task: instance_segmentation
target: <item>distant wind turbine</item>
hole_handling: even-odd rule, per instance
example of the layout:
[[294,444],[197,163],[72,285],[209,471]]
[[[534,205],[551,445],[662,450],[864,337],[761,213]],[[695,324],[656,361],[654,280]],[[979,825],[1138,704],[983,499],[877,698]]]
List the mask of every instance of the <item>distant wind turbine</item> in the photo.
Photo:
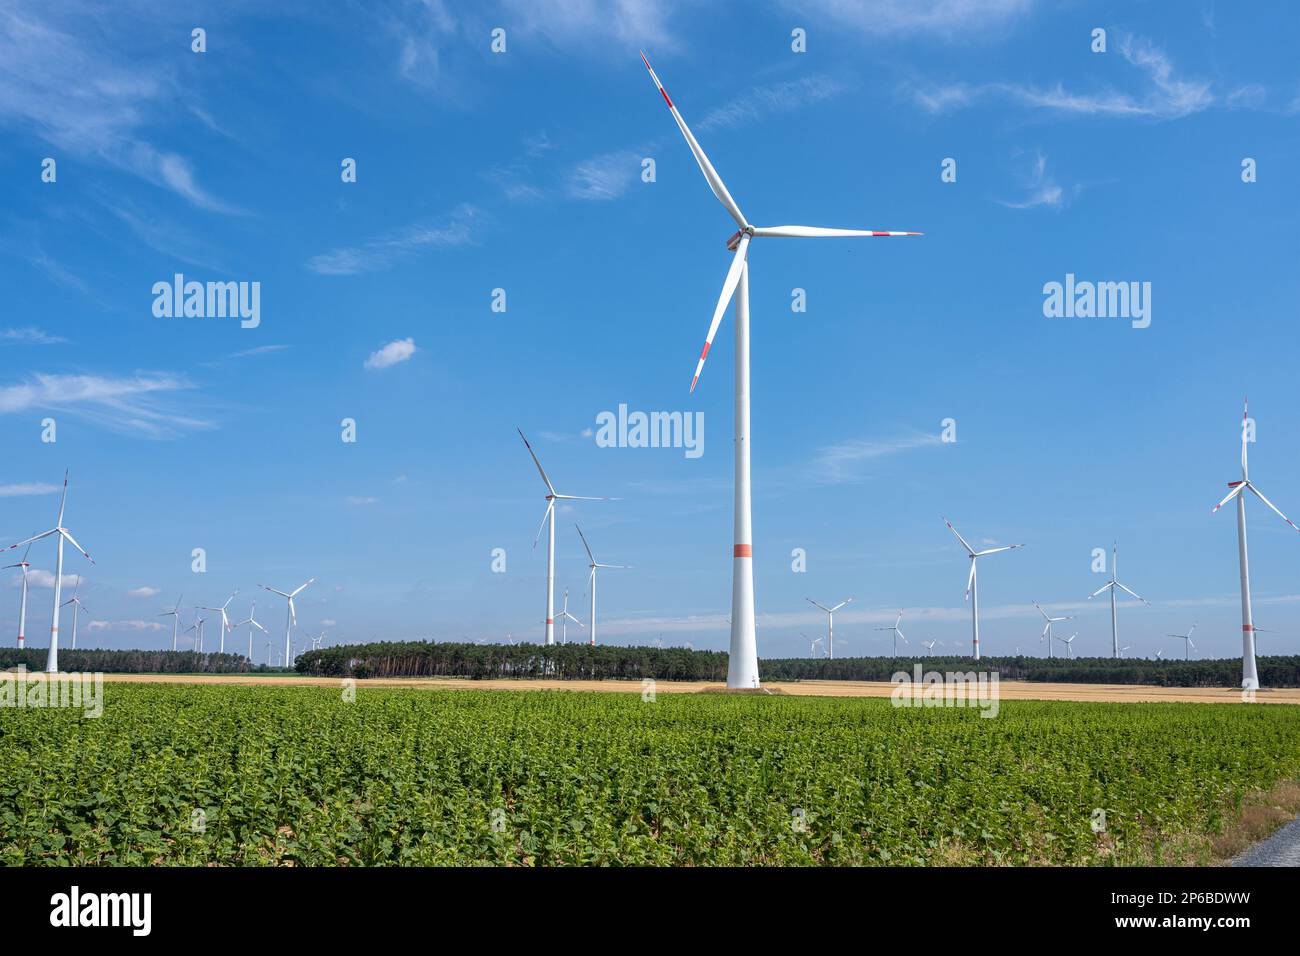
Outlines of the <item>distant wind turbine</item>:
[[1077,636],[1077,632],[1068,638],[1056,638],[1062,643],[1066,645],[1067,659],[1072,659],[1072,644]]
[[5,550],[13,550],[19,547],[52,535],[56,535],[56,563],[54,577],[52,622],[51,627],[51,638],[47,656],[46,672],[53,673],[58,672],[58,631],[60,611],[64,546],[65,540],[80,552],[93,565],[94,561],[72,536],[69,530],[63,525],[68,485],[68,474],[65,470],[62,496],[56,526],[52,529],[16,543]]
[[1194,623],[1186,634],[1170,634],[1166,636],[1182,639],[1185,643],[1185,660],[1190,660],[1190,650],[1195,649],[1195,646],[1192,640],[1192,634],[1198,624]]
[[878,631],[890,631],[893,640],[892,647],[892,656],[897,657],[897,644],[900,637],[905,644],[909,643],[901,631],[899,627],[903,613],[901,608],[896,619],[895,625],[891,626],[874,628]]
[[72,613],[73,615],[71,645],[71,649],[76,650],[78,612],[83,605],[78,596],[80,581],[82,576],[78,575],[76,583],[74,587],[74,593],[73,597],[64,603],[62,606],[73,605],[74,609]]
[[594,646],[596,642],[596,573],[598,568],[619,569],[630,569],[630,566],[614,565],[597,563],[587,541],[580,528],[575,524],[590,561],[589,587],[590,599],[590,611],[589,640],[590,645]]
[[976,569],[978,557],[1000,552],[1021,548],[1023,544],[1018,544],[976,551],[972,548],[947,519],[943,518],[944,522],[968,553],[970,560],[970,570],[964,599],[972,601],[972,634],[973,656],[975,660],[980,660],[980,651],[978,617],[978,598]]
[[727,683],[728,688],[757,688],[759,683],[755,628],[752,549],[749,323],[749,293],[747,253],[753,237],[878,237],[920,235],[916,233],[872,230],[851,230],[791,225],[755,227],[744,216],[642,52],[643,61],[711,190],[739,228],[726,244],[734,255],[709,327],[690,388],[694,390],[727,306],[735,296],[734,456],[735,460],[731,631]]
[[1040,638],[1040,642],[1046,639],[1048,650],[1048,657],[1053,658],[1052,647],[1052,628],[1053,624],[1073,619],[1073,616],[1054,617],[1050,617],[1047,613],[1037,602],[1032,602],[1046,622]]
[[[546,499],[548,503],[533,546],[535,549],[543,528],[548,530],[547,585],[545,627],[545,645],[554,645],[554,581],[555,559],[555,506],[557,501],[566,500],[598,500],[602,501],[619,500],[612,498],[563,495],[556,492],[533,449],[521,430],[516,428],[535,464],[547,489]],[[594,642],[594,623],[592,644]]]
[[937,641],[925,641],[921,642],[923,647],[925,647],[928,655],[932,655],[936,642]]
[[833,659],[833,613],[854,600],[851,596],[833,607],[827,607],[811,599],[806,597],[807,601],[828,614],[828,657]]
[[196,631],[194,639],[196,652],[201,653],[203,648],[202,638],[204,619],[196,616],[195,623],[191,627],[186,629],[186,632],[192,631]]
[[824,644],[824,638],[818,638],[814,640],[808,639],[806,634],[802,634],[800,635],[810,642],[810,656],[814,658],[816,657],[816,650],[819,645]]
[[[254,636],[253,629],[256,628],[265,634],[269,634],[266,628],[260,623],[255,620],[255,602],[251,603],[249,615],[246,619],[232,625],[232,629],[245,625],[249,625],[248,640],[248,655],[250,666],[253,662],[253,642]],[[268,664],[269,662],[269,650],[268,652]]]
[[566,589],[564,593],[564,597],[562,609],[559,616],[561,623],[561,644],[567,644],[567,623],[571,620],[580,627],[584,627],[583,623],[567,610],[567,604],[570,590]]
[[1242,480],[1228,483],[1232,490],[1211,512],[1217,512],[1222,506],[1235,497],[1237,501],[1237,512],[1242,618],[1243,648],[1243,689],[1257,689],[1259,685],[1255,656],[1254,630],[1250,595],[1247,540],[1245,517],[1245,489],[1251,492],[1295,530],[1300,529],[1261,493],[1249,479],[1247,449],[1249,420],[1246,404],[1243,414],[1241,445]]
[[4,569],[21,568],[22,575],[20,609],[17,639],[17,647],[22,650],[25,646],[25,625],[28,591],[28,573],[30,565],[27,559],[30,553],[31,544],[29,543],[22,560],[17,563],[4,567]]
[[179,620],[180,619],[179,608],[183,599],[183,593],[182,593],[173,609],[161,613],[155,616],[173,616],[173,622],[172,651],[177,651],[177,636]]
[[218,612],[220,615],[220,630],[219,653],[224,653],[224,640],[227,632],[233,629],[228,617],[227,608],[238,592],[237,588],[221,606],[212,607],[206,606],[201,606],[202,609]]
[[1089,596],[1089,601],[1109,589],[1112,621],[1112,645],[1113,655],[1116,659],[1122,656],[1118,640],[1116,592],[1121,589],[1149,607],[1149,602],[1121,583],[1117,579],[1117,544],[1113,544],[1111,568],[1112,572],[1111,580]]
[[292,628],[296,623],[296,611],[293,599],[315,581],[313,577],[292,592],[284,592],[265,585],[259,585],[271,592],[286,598],[287,604],[284,661],[286,662],[284,666],[289,666],[292,660],[292,653],[291,636]]

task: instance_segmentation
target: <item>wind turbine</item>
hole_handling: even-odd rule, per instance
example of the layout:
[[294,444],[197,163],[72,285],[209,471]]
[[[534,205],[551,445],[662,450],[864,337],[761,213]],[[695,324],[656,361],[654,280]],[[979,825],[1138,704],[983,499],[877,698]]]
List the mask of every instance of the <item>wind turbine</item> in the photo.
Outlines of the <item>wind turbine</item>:
[[613,565],[597,563],[587,541],[580,528],[575,524],[585,549],[588,554],[590,561],[589,589],[590,595],[590,613],[589,642],[593,647],[596,642],[596,573],[598,568],[621,569],[629,569],[630,566]]
[[1067,659],[1072,659],[1072,644],[1077,636],[1077,632],[1068,638],[1056,638],[1062,643],[1066,645]]
[[1156,659],[1162,661],[1163,659],[1163,648],[1159,648],[1156,653]]
[[63,602],[63,606],[74,605],[73,615],[71,649],[76,650],[78,612],[83,605],[80,601],[78,595],[81,576],[78,574],[76,583],[74,587],[74,594],[72,598],[65,602]]
[[1222,506],[1235,497],[1237,501],[1237,513],[1241,591],[1243,646],[1243,671],[1242,688],[1247,689],[1257,689],[1259,685],[1255,659],[1254,631],[1250,596],[1244,490],[1249,490],[1295,530],[1300,531],[1296,526],[1253,485],[1249,478],[1247,448],[1249,421],[1246,405],[1243,412],[1241,455],[1242,480],[1229,483],[1230,492],[1211,512],[1217,512]]
[[1191,636],[1198,624],[1194,623],[1186,634],[1170,634],[1166,636],[1182,639],[1185,643],[1185,660],[1190,660],[1190,649],[1196,649]]
[[228,617],[226,610],[233,598],[238,592],[237,588],[221,606],[213,607],[203,606],[199,609],[204,609],[219,612],[221,617],[221,624],[219,648],[219,653],[224,653],[224,639],[227,632],[233,629]]
[[183,597],[182,593],[173,609],[169,611],[165,611],[155,616],[173,616],[173,623],[172,651],[177,651],[177,635],[179,620],[179,608]]
[[1055,617],[1050,617],[1037,602],[1033,602],[1034,606],[1038,609],[1045,620],[1045,626],[1040,637],[1040,642],[1045,639],[1048,646],[1048,658],[1053,658],[1052,647],[1052,628],[1053,624],[1073,619],[1073,616]]
[[801,636],[810,641],[810,657],[816,658],[816,650],[817,646],[824,643],[824,638],[818,638],[814,640],[808,638],[807,635],[801,632]]
[[897,642],[900,637],[905,644],[909,643],[901,631],[899,626],[903,612],[901,608],[894,626],[885,627],[878,627],[874,630],[881,631],[892,631],[893,645],[892,656],[897,657]]
[[[535,549],[544,526],[548,531],[547,586],[545,628],[545,645],[554,645],[554,578],[555,556],[555,502],[561,500],[619,500],[614,498],[562,495],[556,492],[533,449],[521,430],[517,429],[547,488],[546,499],[548,503],[533,546]],[[594,644],[594,622],[592,643]]]
[[569,593],[567,588],[564,593],[564,597],[563,606],[559,616],[561,621],[562,629],[562,636],[561,643],[567,644],[567,622],[570,620],[581,627],[586,626],[567,610],[567,605]]
[[12,565],[4,566],[4,569],[21,568],[22,572],[22,578],[20,608],[20,613],[18,626],[17,647],[22,650],[25,646],[25,625],[28,591],[28,572],[30,565],[27,559],[30,553],[30,543],[21,561]]
[[[253,662],[253,628],[255,627],[260,630],[265,634],[269,633],[263,625],[255,620],[255,602],[252,602],[248,618],[233,625],[232,629],[246,624],[249,625],[248,642],[248,655],[250,666]],[[269,661],[269,650],[268,652],[268,663]]]
[[927,651],[927,655],[932,655],[936,642],[932,640],[933,641],[925,641],[921,642],[923,647],[925,647]]
[[287,604],[285,643],[284,658],[285,666],[288,666],[292,659],[291,632],[292,628],[296,623],[296,611],[293,599],[314,581],[314,576],[292,592],[284,592],[265,585],[259,585],[271,592],[286,598]]
[[1148,602],[1117,580],[1117,544],[1113,544],[1112,557],[1112,579],[1088,597],[1090,600],[1109,589],[1112,621],[1112,642],[1113,656],[1117,658],[1121,657],[1121,650],[1118,643],[1117,628],[1117,613],[1116,596],[1117,590],[1121,589],[1149,607]]
[[833,229],[803,226],[754,227],[748,222],[685,122],[643,53],[641,57],[712,191],[739,228],[726,244],[735,253],[718,300],[690,387],[693,393],[724,312],[734,295],[736,303],[734,408],[735,464],[732,604],[730,646],[727,686],[731,688],[753,688],[759,685],[754,617],[751,506],[750,371],[749,354],[749,303],[747,251],[754,237],[874,237],[916,235],[920,233]]
[[806,597],[807,601],[815,606],[828,613],[828,657],[833,659],[833,615],[835,611],[853,601],[852,597],[845,600],[834,606],[829,608],[811,599]]
[[58,631],[60,608],[64,546],[65,540],[70,543],[93,565],[94,561],[72,536],[69,530],[63,524],[68,484],[68,472],[65,471],[62,496],[56,526],[52,529],[16,543],[5,550],[12,550],[52,535],[56,535],[56,564],[54,578],[51,636],[46,668],[47,672],[55,674],[58,670]]
[[972,601],[972,633],[973,655],[975,660],[980,660],[980,652],[978,618],[978,600],[976,566],[978,557],[1024,547],[1020,544],[975,551],[957,531],[953,525],[944,518],[945,523],[968,553],[971,562],[967,588],[964,599]]
[[1132,646],[1131,645],[1127,645],[1120,648],[1119,651],[1118,657],[1122,659],[1125,651],[1131,650]]
[[196,632],[194,640],[196,652],[202,653],[202,639],[204,619],[196,616],[195,623],[191,627],[186,629],[186,632],[192,631]]
[[271,663],[271,652],[272,642],[268,640],[265,644],[266,658],[266,666],[270,667]]

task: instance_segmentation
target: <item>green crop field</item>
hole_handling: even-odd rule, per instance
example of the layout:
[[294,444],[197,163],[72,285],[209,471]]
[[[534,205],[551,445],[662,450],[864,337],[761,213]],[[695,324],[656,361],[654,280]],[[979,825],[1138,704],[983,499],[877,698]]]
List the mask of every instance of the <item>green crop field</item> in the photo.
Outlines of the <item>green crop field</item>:
[[[1245,794],[1300,775],[1300,707],[1004,702],[996,719],[980,718],[978,710],[896,709],[886,700],[662,694],[655,702],[620,693],[358,690],[353,703],[332,689],[113,684],[106,688],[104,716],[92,720],[68,710],[0,710],[0,862],[8,864],[344,864],[1129,864],[1174,859],[1232,818]],[[1094,809],[1105,810],[1105,831],[1093,832]]]

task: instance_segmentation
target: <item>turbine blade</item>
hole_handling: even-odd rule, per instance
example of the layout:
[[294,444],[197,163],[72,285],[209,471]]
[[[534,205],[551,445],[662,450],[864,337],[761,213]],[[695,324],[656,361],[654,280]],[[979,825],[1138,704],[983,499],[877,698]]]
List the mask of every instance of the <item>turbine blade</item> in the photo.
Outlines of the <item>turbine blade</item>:
[[1011,550],[1023,547],[1023,544],[1016,544],[1014,545],[994,548],[976,552],[975,556],[982,556]]
[[51,529],[51,530],[31,537],[8,547],[4,549],[6,551],[13,550],[25,544],[31,543],[58,532],[58,529]]
[[1108,582],[1088,597],[1091,599],[1101,594],[1108,588],[1112,587],[1113,582]]
[[86,559],[92,564],[95,563],[93,559],[76,541],[65,529],[61,533],[77,550],[81,552]]
[[539,460],[528,441],[519,428],[516,428],[519,434],[531,456],[550,494],[555,495],[555,490],[541,465]]
[[587,541],[579,526],[575,522],[575,528],[577,529],[585,549],[593,566],[596,564],[594,557]]
[[741,237],[737,246],[733,260],[726,277],[719,300],[712,318],[691,385],[690,391],[693,392],[703,369],[708,354],[724,313],[734,294],[744,267],[750,237],[746,234]]
[[291,596],[287,593],[270,587],[265,585],[260,585],[261,587],[278,595],[288,598]]
[[695,158],[713,193],[740,227],[745,228],[748,224],[736,203],[727,190],[721,179],[670,98],[655,72],[642,51],[642,59],[654,82],[661,93]]
[[969,600],[972,588],[974,583],[976,571],[976,564],[974,558],[974,554],[972,553],[970,572],[968,577],[968,581],[965,593],[964,600]]
[[1252,484],[1247,481],[1246,485],[1251,492],[1295,530],[1300,531],[1300,527],[1298,527],[1288,518],[1268,499]]
[[831,609],[815,601],[810,598],[806,598],[807,601],[817,607],[828,613],[831,613]]
[[307,588],[311,584],[315,581],[314,577],[307,581],[294,591],[291,593],[290,598],[295,596]]
[[755,227],[752,234],[757,237],[881,237],[921,236],[923,233],[904,231],[856,230],[816,227],[797,225],[783,225],[768,227]]
[[972,557],[975,556],[975,552],[965,540],[957,531],[953,525],[945,518],[942,518],[949,529],[957,538]]
[[551,517],[554,507],[554,501],[549,501],[534,541],[533,548],[535,549],[540,539],[541,534],[546,525],[548,518]]
[[1146,600],[1138,595],[1126,586],[1119,582],[1115,582],[1117,587],[1144,603],[1148,603]]
[[1212,509],[1212,514],[1217,512],[1220,508],[1242,492],[1246,486],[1245,482],[1234,483],[1232,490]]

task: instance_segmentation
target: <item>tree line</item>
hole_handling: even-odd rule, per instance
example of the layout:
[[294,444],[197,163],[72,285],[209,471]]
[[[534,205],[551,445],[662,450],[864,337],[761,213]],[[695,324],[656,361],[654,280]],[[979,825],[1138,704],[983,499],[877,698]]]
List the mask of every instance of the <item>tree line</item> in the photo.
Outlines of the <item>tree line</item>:
[[[268,671],[264,666],[251,667],[248,659],[241,655],[229,653],[201,653],[189,651],[126,649],[59,649],[59,667],[64,672],[164,674],[208,673],[239,673]],[[19,649],[10,647],[0,650],[0,667],[5,669],[23,666],[30,671],[45,670],[48,649],[37,647]]]

